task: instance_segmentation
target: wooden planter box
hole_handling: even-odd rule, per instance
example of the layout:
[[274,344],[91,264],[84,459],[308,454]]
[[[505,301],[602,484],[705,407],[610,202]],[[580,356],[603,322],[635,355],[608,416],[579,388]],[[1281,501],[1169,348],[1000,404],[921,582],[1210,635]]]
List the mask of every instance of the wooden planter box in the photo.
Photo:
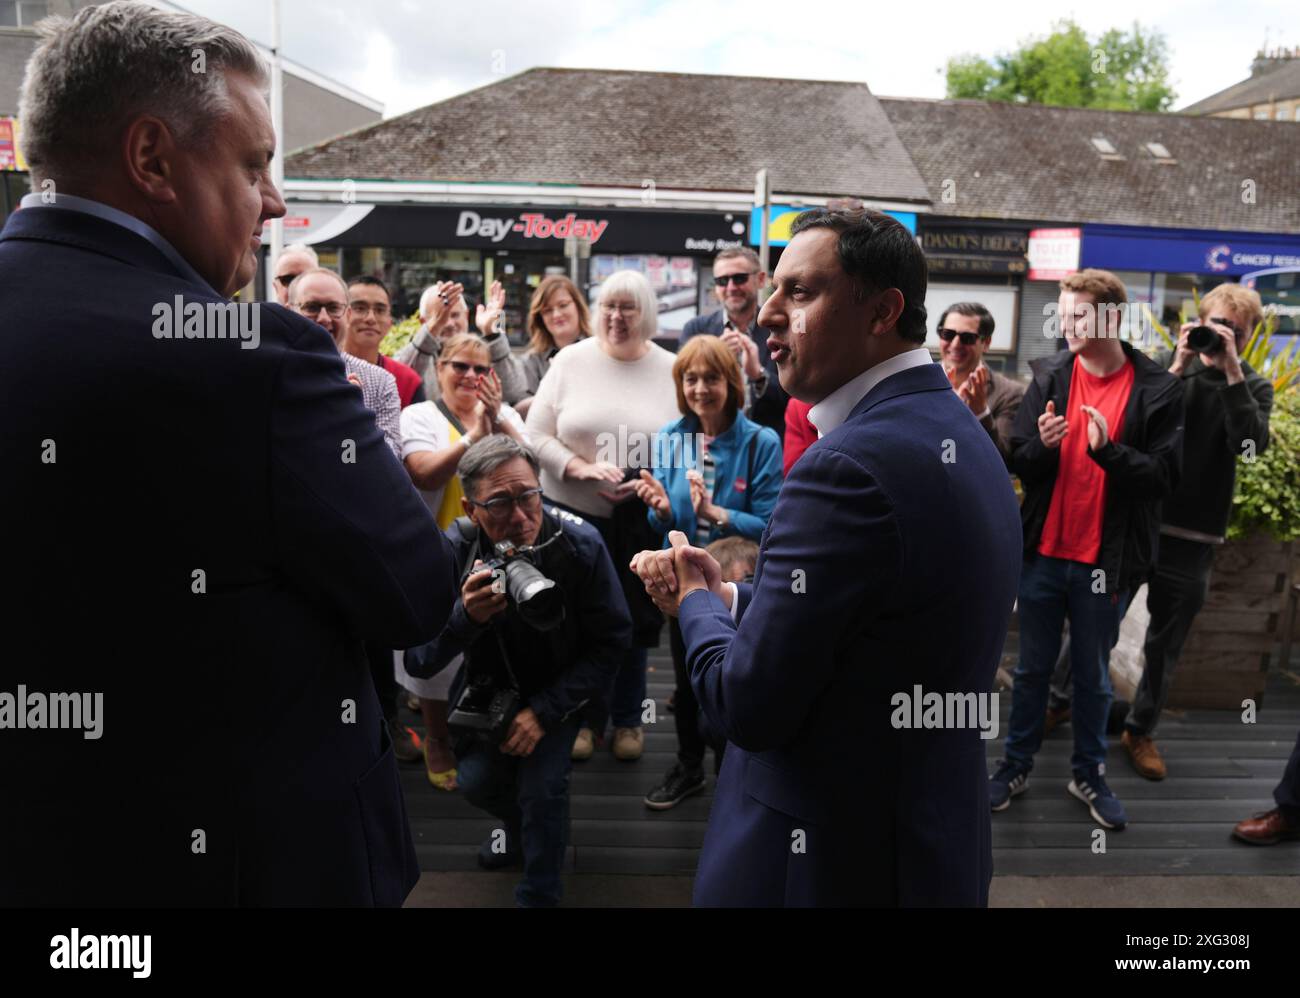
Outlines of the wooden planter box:
[[[1294,542],[1282,543],[1258,534],[1247,539],[1229,542],[1217,550],[1206,603],[1195,620],[1175,670],[1168,708],[1215,708],[1241,710],[1243,700],[1250,698],[1260,705],[1269,667],[1278,654],[1286,612],[1286,597],[1293,579],[1300,580],[1300,551]],[[1111,671],[1117,694],[1130,696],[1143,667],[1142,647],[1149,619],[1145,585],[1136,594],[1121,627],[1120,640],[1112,654]]]

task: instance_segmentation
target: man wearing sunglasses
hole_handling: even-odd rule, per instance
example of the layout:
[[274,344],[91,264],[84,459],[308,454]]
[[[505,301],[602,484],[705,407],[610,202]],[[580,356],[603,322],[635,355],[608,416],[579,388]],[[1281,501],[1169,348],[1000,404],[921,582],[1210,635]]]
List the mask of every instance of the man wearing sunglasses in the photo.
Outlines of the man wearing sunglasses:
[[318,257],[314,250],[304,244],[294,244],[284,248],[275,261],[273,285],[277,300],[281,305],[289,307],[289,288],[295,278],[306,271],[320,266]]
[[[562,888],[561,871],[566,844],[571,750],[578,728],[580,707],[606,690],[631,639],[631,617],[612,563],[597,529],[572,514],[543,506],[537,458],[526,447],[504,434],[492,434],[472,444],[459,463],[465,514],[447,530],[464,580],[459,600],[438,639],[406,652],[404,666],[411,676],[431,678],[463,653],[464,663],[451,689],[449,702],[456,705],[469,680],[490,678],[493,689],[515,689],[520,707],[501,741],[482,731],[461,738],[456,745],[458,784],[469,801],[504,822],[479,848],[479,865],[496,870],[523,863],[524,874],[515,894],[521,907],[549,907],[559,903]],[[534,550],[525,557],[562,592],[563,620],[556,628],[541,632],[522,620],[498,571],[480,568],[501,541]]]
[[989,369],[983,360],[994,330],[994,318],[985,307],[976,302],[960,302],[949,306],[940,318],[937,327],[943,369],[954,389],[979,420],[1005,460],[1008,456],[1008,441],[1026,386]]
[[754,421],[771,427],[783,435],[785,426],[784,414],[788,397],[781,387],[775,366],[771,360],[767,345],[768,332],[757,325],[759,306],[758,293],[767,284],[767,275],[762,271],[757,254],[746,246],[724,249],[715,259],[713,266],[714,292],[722,307],[718,311],[691,319],[681,333],[680,344],[700,334],[719,336],[735,352],[746,378],[746,397],[745,414]]

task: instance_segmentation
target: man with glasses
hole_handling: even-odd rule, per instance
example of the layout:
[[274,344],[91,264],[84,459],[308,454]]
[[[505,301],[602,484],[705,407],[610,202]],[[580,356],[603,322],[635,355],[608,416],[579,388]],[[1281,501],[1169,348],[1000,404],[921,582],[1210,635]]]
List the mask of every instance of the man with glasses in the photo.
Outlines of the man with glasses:
[[[550,907],[560,902],[562,864],[566,844],[571,753],[582,705],[605,692],[631,639],[631,621],[620,583],[599,532],[577,516],[542,506],[538,461],[529,449],[506,435],[494,434],[473,443],[459,463],[465,514],[447,530],[464,579],[460,596],[442,633],[433,642],[407,651],[404,665],[410,676],[431,678],[463,653],[464,659],[448,701],[457,709],[468,685],[514,694],[515,714],[499,734],[464,729],[456,745],[459,786],[469,801],[504,822],[479,848],[479,864],[497,870],[523,862],[524,874],[515,894],[521,907]],[[563,619],[550,630],[539,630],[520,616],[502,571],[483,568],[501,541],[526,550],[525,558],[562,593]]]
[[320,267],[318,256],[312,248],[304,244],[293,244],[284,248],[275,261],[273,287],[279,304],[289,307],[288,290],[294,279],[306,271]]
[[349,381],[361,389],[363,402],[375,415],[376,423],[389,447],[400,460],[401,444],[400,421],[400,399],[396,382],[393,375],[347,352],[341,345],[347,339],[349,320],[346,285],[336,272],[321,268],[312,268],[298,275],[290,285],[287,293],[288,307],[323,326],[331,335],[340,352]]
[[757,254],[747,247],[734,247],[720,251],[713,264],[714,292],[722,307],[718,311],[691,319],[681,333],[680,344],[699,334],[719,336],[735,352],[746,378],[746,399],[745,414],[754,421],[773,428],[780,436],[785,430],[784,415],[788,397],[782,389],[767,346],[768,332],[756,323],[759,309],[758,293],[767,284],[767,275],[762,271]]
[[411,367],[380,353],[379,345],[391,328],[393,320],[391,298],[385,283],[369,275],[358,275],[348,282],[349,321],[340,344],[343,351],[389,372],[396,380],[402,409],[426,398],[422,377]]
[[937,330],[941,343],[941,363],[951,385],[979,420],[1005,460],[1008,456],[1008,440],[1025,391],[1025,385],[991,370],[982,360],[994,330],[994,318],[983,305],[972,302],[961,302],[949,306],[939,319]]

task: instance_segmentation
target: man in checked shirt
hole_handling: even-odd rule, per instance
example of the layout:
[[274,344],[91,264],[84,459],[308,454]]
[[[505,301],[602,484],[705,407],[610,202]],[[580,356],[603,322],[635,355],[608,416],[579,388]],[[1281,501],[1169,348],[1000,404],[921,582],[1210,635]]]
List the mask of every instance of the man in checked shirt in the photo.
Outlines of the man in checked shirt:
[[[288,295],[289,307],[324,327],[334,339],[336,346],[341,343],[348,327],[349,313],[346,284],[336,272],[322,268],[312,268],[298,275],[290,285]],[[364,403],[375,414],[376,423],[391,451],[400,458],[400,398],[395,379],[391,373],[339,349],[349,380],[361,389]]]

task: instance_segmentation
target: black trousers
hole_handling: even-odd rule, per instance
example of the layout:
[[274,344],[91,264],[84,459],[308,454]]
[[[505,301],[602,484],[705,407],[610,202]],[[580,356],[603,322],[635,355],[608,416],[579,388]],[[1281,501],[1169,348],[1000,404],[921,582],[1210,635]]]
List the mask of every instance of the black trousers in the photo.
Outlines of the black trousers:
[[1291,752],[1282,780],[1274,790],[1274,799],[1282,813],[1289,823],[1300,823],[1300,736],[1298,736],[1296,745]]
[[715,756],[714,775],[720,771],[726,742],[716,738],[709,732],[690,682],[683,637],[677,619],[670,618],[669,633],[676,685],[674,709],[678,742],[678,761],[683,768],[702,771],[705,749],[712,746]]
[[[1147,580],[1147,606],[1150,617],[1144,643],[1145,665],[1124,728],[1138,736],[1153,734],[1172,687],[1174,670],[1192,625],[1206,599],[1214,554],[1214,546],[1165,535],[1161,537],[1158,559]],[[1049,706],[1057,710],[1069,705],[1072,691],[1068,639],[1063,645],[1052,679]]]

